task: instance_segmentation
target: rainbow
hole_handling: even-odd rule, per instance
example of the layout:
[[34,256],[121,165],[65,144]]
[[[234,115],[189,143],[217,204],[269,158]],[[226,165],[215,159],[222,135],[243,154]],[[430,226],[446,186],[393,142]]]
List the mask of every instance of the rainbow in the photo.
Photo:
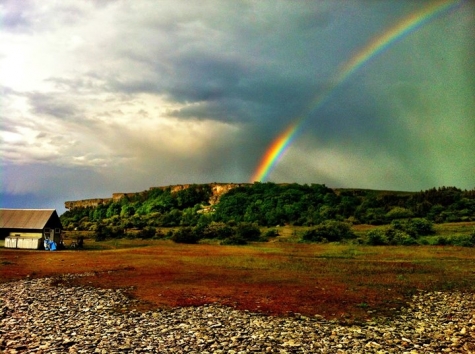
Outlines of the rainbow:
[[259,164],[252,176],[250,182],[261,181],[265,181],[297,136],[300,131],[303,124],[310,113],[319,109],[331,96],[334,91],[365,64],[375,57],[383,52],[393,44],[421,27],[437,18],[450,12],[459,6],[464,0],[444,0],[434,2],[420,10],[411,14],[395,24],[379,36],[374,38],[347,61],[340,69],[329,87],[317,96],[311,103],[305,114],[289,125],[269,146],[261,159]]

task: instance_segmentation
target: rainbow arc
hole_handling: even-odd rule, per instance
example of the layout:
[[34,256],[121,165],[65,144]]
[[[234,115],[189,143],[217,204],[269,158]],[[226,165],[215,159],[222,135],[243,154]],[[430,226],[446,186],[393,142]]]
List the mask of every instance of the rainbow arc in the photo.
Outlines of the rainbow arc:
[[256,169],[251,178],[251,183],[257,181],[265,181],[295,139],[301,131],[301,129],[310,113],[316,111],[323,106],[335,90],[345,82],[356,72],[371,60],[386,50],[395,43],[412,33],[426,24],[436,19],[449,13],[457,8],[462,4],[463,0],[444,0],[434,2],[415,12],[404,18],[389,28],[382,34],[374,38],[348,60],[346,61],[332,81],[332,83],[324,92],[319,94],[312,102],[309,107],[302,116],[295,120],[273,140],[262,157],[259,164]]

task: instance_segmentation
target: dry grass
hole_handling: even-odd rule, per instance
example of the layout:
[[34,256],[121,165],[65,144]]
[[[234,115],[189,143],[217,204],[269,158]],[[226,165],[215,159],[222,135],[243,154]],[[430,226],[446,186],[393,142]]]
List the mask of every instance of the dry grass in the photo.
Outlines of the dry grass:
[[87,249],[80,251],[59,251],[55,252],[0,249],[0,282],[29,277],[56,276],[67,273],[94,272],[94,276],[76,278],[75,283],[100,287],[133,287],[131,295],[141,300],[141,308],[195,305],[216,302],[244,309],[272,314],[284,315],[294,312],[310,315],[321,314],[329,318],[337,318],[349,320],[362,319],[378,314],[390,314],[418,290],[454,290],[475,291],[475,273],[473,269],[475,254],[471,248],[429,246],[409,247],[378,247],[346,245],[322,245],[275,242],[256,244],[247,246],[181,245],[168,241],[114,240],[98,243],[86,240]]

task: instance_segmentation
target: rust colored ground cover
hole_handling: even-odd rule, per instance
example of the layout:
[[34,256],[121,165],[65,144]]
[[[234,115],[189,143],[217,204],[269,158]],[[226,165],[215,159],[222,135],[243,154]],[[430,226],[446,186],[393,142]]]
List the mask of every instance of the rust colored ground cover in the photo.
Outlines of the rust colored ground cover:
[[[144,309],[159,307],[196,305],[215,302],[243,309],[278,315],[288,315],[295,312],[308,315],[320,314],[328,318],[336,318],[349,320],[362,319],[376,315],[390,315],[417,290],[452,290],[475,291],[475,252],[470,248],[429,246],[409,247],[375,247],[363,246],[298,244],[278,242],[254,244],[249,246],[181,245],[166,241],[130,241],[101,242],[103,250],[63,251],[56,252],[0,249],[0,281],[4,282],[27,277],[57,276],[68,273],[90,273],[89,276],[75,278],[73,283],[108,288],[126,287],[131,289],[130,294],[141,301],[139,308]],[[90,240],[89,247],[94,248],[94,243]]]

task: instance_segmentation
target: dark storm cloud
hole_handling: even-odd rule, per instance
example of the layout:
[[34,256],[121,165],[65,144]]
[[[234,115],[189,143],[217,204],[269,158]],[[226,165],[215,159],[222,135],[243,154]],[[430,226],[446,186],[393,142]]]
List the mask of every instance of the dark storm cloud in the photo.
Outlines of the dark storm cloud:
[[[330,48],[314,43],[319,34],[317,29],[322,30],[330,25],[334,17],[327,4],[298,6],[291,6],[285,2],[279,2],[275,8],[267,3],[236,9],[232,6],[222,5],[218,14],[211,10],[209,14],[194,7],[194,3],[182,13],[172,12],[169,18],[155,17],[142,22],[144,37],[152,42],[146,49],[134,43],[127,48],[127,38],[119,50],[126,59],[151,73],[146,77],[127,80],[116,80],[113,76],[107,80],[114,90],[128,93],[138,93],[142,92],[162,94],[174,101],[193,105],[173,112],[180,118],[200,118],[226,121],[249,122],[260,125],[278,121],[301,110],[328,73],[328,69],[315,69],[315,55],[327,57]],[[276,16],[264,15],[264,11],[274,12]],[[205,3],[204,8],[212,8],[212,3]],[[305,69],[310,69],[311,73],[302,74]],[[125,18],[126,23],[132,19]]]

